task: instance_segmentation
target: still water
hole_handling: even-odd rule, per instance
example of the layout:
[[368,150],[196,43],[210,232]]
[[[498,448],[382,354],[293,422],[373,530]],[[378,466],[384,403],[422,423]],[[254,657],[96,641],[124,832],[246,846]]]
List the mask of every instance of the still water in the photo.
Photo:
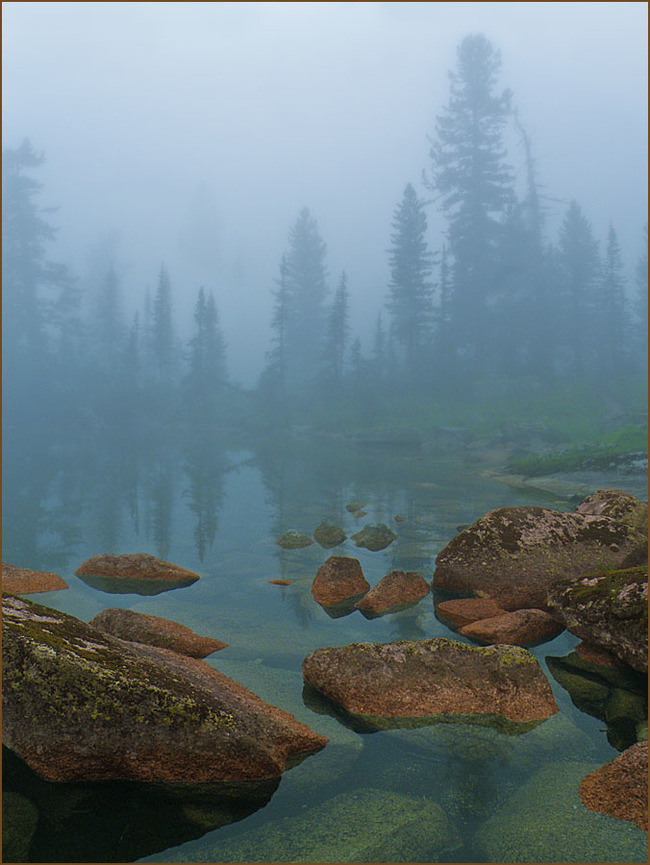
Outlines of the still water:
[[[548,675],[561,712],[528,733],[511,737],[486,726],[451,723],[367,734],[350,729],[302,693],[301,660],[315,648],[357,642],[454,636],[435,616],[432,594],[405,611],[368,620],[358,612],[332,619],[312,598],[310,587],[317,568],[332,554],[358,557],[371,586],[392,569],[416,570],[430,582],[437,553],[463,526],[499,506],[533,504],[568,510],[575,505],[532,490],[516,490],[480,473],[476,466],[456,455],[374,449],[327,438],[287,442],[235,442],[201,438],[190,442],[125,442],[91,450],[5,448],[3,559],[13,564],[59,572],[71,588],[31,598],[87,621],[107,607],[121,607],[171,619],[229,644],[206,661],[331,739],[328,747],[296,766],[244,808],[232,807],[209,790],[172,790],[136,784],[50,784],[36,777],[9,754],[4,755],[7,801],[28,805],[29,861],[46,862],[308,862],[647,862],[647,835],[632,824],[592,813],[582,805],[577,792],[581,778],[634,741],[633,728],[609,730],[592,703],[581,702],[582,712],[550,672],[547,658],[565,658],[578,641],[567,633],[532,650]],[[105,593],[83,583],[73,572],[83,559],[101,552],[149,552],[198,572],[202,578],[191,586],[151,596]],[[350,535],[369,522],[386,522],[399,538],[380,553],[358,549],[350,539],[331,551],[317,545],[285,552],[274,541],[289,528],[311,533],[324,517],[334,520]],[[598,480],[643,496],[642,480],[612,477]],[[355,517],[344,506],[353,501],[364,501],[365,516]],[[292,581],[290,586],[272,585],[272,578]]]

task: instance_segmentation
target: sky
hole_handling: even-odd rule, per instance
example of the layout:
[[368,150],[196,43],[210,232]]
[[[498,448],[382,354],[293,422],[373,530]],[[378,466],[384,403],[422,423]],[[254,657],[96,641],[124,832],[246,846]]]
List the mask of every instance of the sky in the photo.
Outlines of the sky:
[[[3,2],[3,147],[15,147],[27,136],[44,155],[42,204],[59,208],[49,217],[59,232],[50,257],[68,264],[87,286],[101,256],[114,255],[129,312],[141,306],[146,287],[153,291],[161,263],[170,271],[177,317],[188,336],[198,286],[214,291],[229,350],[230,369],[236,381],[252,385],[268,351],[273,288],[290,229],[302,207],[309,207],[328,249],[327,261],[332,292],[343,269],[348,273],[353,328],[363,336],[366,352],[387,292],[387,257],[393,212],[408,182],[428,198],[420,178],[428,165],[429,138],[449,96],[448,72],[455,67],[457,46],[466,34],[483,32],[503,56],[499,89],[510,88],[533,145],[548,210],[548,240],[552,240],[570,199],[578,200],[603,246],[610,223],[616,228],[630,272],[641,251],[643,226],[647,220],[647,4],[643,2],[373,3]],[[433,203],[428,209],[430,247],[440,249],[445,224]],[[514,141],[507,158],[521,179],[523,153]]]

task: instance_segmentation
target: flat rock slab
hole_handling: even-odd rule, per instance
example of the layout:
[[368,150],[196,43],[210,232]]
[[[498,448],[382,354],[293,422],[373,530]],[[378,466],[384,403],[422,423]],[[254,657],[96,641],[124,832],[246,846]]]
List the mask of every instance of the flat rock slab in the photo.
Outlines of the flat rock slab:
[[579,579],[559,581],[551,587],[547,599],[548,606],[569,631],[580,638],[613,654],[637,670],[646,672],[648,667],[648,574],[647,566],[585,575]]
[[625,820],[630,820],[646,832],[648,828],[648,746],[647,741],[637,743],[626,750],[612,761],[586,776],[580,784],[579,793],[582,802],[591,810]]
[[370,585],[365,578],[359,560],[351,557],[339,556],[330,556],[318,570],[313,581],[311,591],[316,601],[323,606],[330,607],[363,594],[370,589]]
[[27,594],[68,589],[68,585],[57,573],[38,571],[20,567],[3,562],[1,571],[3,592],[10,594]]
[[134,553],[121,555],[105,554],[98,555],[85,560],[75,571],[76,575],[82,577],[100,577],[109,578],[113,581],[118,580],[139,583],[145,582],[163,583],[168,582],[175,587],[189,585],[199,580],[199,575],[178,565],[160,559],[152,555],[143,553]]
[[[639,528],[637,509],[642,503],[624,493],[620,493],[626,504],[620,506],[620,518],[607,515],[603,498],[608,500],[609,513],[615,511],[616,491],[600,491],[604,497],[580,506],[584,509],[568,513],[532,506],[502,508],[491,511],[455,537],[437,556],[433,582],[434,588],[490,597],[506,610],[537,608],[547,610],[546,596],[553,583],[561,579],[574,579],[584,574],[624,567],[629,563],[639,564],[638,558],[647,554],[647,529]],[[585,508],[598,509],[598,514],[585,512]]]
[[459,633],[479,642],[493,644],[505,644],[526,647],[541,643],[552,639],[564,630],[564,626],[556,621],[551,615],[543,611],[535,609],[526,610],[522,609],[468,624],[459,629]]
[[177,783],[260,781],[280,777],[288,764],[324,747],[328,741],[286,712],[270,705],[201,660],[185,657],[165,649],[122,641],[68,615],[16,597],[3,597],[3,741],[37,773],[51,781],[109,780],[120,779]]
[[385,576],[359,601],[354,606],[364,614],[369,617],[381,616],[403,606],[415,604],[429,593],[429,585],[418,573],[395,570]]
[[502,608],[491,598],[463,598],[444,601],[435,605],[435,616],[458,627],[462,627],[479,620],[492,618],[503,614],[507,611]]
[[200,636],[186,626],[166,619],[121,608],[113,608],[104,610],[92,619],[89,624],[104,632],[124,640],[165,648],[180,654],[198,658],[203,658],[226,647],[227,643],[208,637]]
[[399,724],[399,719],[424,719],[444,715],[472,715],[499,716],[513,722],[537,722],[549,717],[558,711],[550,686],[536,659],[527,650],[512,646],[475,647],[456,641],[439,638],[421,641],[402,641],[391,643],[355,643],[340,647],[318,649],[305,658],[302,668],[304,679],[316,690],[351,714],[379,728]]

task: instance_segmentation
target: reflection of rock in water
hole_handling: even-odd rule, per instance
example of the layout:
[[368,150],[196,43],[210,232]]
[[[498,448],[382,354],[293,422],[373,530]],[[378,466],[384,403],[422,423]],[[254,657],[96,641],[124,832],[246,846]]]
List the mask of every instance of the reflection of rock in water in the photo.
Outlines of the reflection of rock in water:
[[574,705],[582,711],[605,722],[607,726],[607,738],[610,744],[619,751],[623,751],[637,741],[643,722],[647,720],[647,680],[644,675],[626,666],[606,667],[585,661],[575,651],[564,657],[546,657],[548,668],[553,677],[569,694]]
[[176,580],[164,579],[143,579],[121,578],[109,576],[78,575],[80,580],[93,589],[112,594],[121,594],[156,595],[167,591],[192,585],[197,579],[180,579]]
[[[279,783],[279,779],[253,783],[178,785],[146,784],[123,782],[67,783],[48,782],[32,771],[14,753],[3,747],[3,782],[11,798],[3,816],[3,861],[62,862],[130,862],[200,837],[209,831],[242,819],[267,804]],[[16,837],[28,827],[33,833],[30,841],[24,842],[26,858],[20,859],[12,855],[17,852]],[[34,828],[35,813],[40,815]]]

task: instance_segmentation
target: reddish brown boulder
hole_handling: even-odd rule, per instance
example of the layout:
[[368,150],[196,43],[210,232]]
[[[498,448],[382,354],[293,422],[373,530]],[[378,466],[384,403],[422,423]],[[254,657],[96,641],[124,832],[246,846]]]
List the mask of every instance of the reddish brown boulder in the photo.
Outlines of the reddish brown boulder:
[[1,571],[2,577],[2,591],[9,594],[25,594],[68,589],[68,585],[57,573],[38,571],[19,567],[3,562]]
[[465,598],[449,600],[441,602],[435,606],[435,613],[438,618],[455,626],[461,627],[482,619],[486,619],[501,615],[506,612],[491,598]]
[[483,643],[516,645],[526,647],[552,639],[564,630],[563,626],[547,613],[536,609],[512,611],[489,619],[475,621],[459,629],[460,634]]
[[648,741],[636,743],[610,762],[586,776],[581,783],[579,789],[580,798],[586,807],[595,812],[610,815],[617,818],[632,821],[647,832],[648,827]]
[[364,576],[359,560],[354,558],[341,556],[330,556],[318,570],[314,579],[311,590],[315,600],[323,606],[331,606],[360,595],[368,591],[370,587]]
[[433,584],[434,588],[492,597],[506,610],[537,608],[547,610],[546,595],[553,583],[561,579],[575,579],[586,573],[623,567],[625,562],[647,550],[647,527],[639,527],[634,519],[579,512],[566,513],[540,507],[525,506],[495,509],[456,536],[437,556]]
[[416,603],[429,593],[429,585],[418,573],[395,570],[385,576],[359,601],[354,606],[367,616],[379,616],[404,605]]
[[303,676],[312,687],[351,713],[378,727],[389,726],[402,718],[410,719],[452,714],[500,716],[514,722],[540,721],[558,712],[550,686],[534,656],[525,649],[512,646],[475,647],[452,640],[438,638],[421,641],[403,641],[392,643],[356,643],[341,647],[317,649],[303,661]]
[[3,743],[19,755],[36,772],[51,781],[87,781],[122,779],[163,783],[252,781],[279,778],[286,768],[302,756],[322,749],[328,741],[286,712],[268,704],[203,661],[176,654],[168,650],[120,640],[66,614],[16,597],[3,597],[3,714]]
[[202,658],[226,647],[227,644],[215,639],[198,635],[189,628],[176,622],[126,609],[112,608],[104,610],[92,619],[89,624],[104,632],[125,640],[164,648],[189,657]]

